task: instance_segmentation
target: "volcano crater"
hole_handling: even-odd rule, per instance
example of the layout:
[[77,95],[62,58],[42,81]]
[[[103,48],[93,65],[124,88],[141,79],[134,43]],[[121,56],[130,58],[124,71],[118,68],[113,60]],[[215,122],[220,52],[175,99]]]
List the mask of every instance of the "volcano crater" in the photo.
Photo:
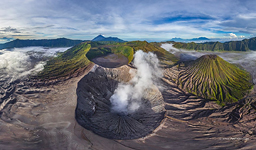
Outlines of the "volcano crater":
[[123,83],[127,84],[132,77],[132,76],[129,72],[132,68],[127,66],[123,66],[118,68],[107,68],[99,67],[93,72],[91,72],[86,75],[79,81],[77,89],[77,105],[75,113],[75,116],[78,123],[85,128],[103,137],[111,139],[118,139],[122,140],[135,139],[143,137],[153,132],[160,124],[163,119],[165,114],[164,101],[161,93],[156,86],[151,87],[146,90],[143,97],[140,101],[140,107],[137,111],[127,114],[115,112],[111,109],[112,105],[110,99],[110,98],[114,93],[115,89],[117,89],[119,83]]

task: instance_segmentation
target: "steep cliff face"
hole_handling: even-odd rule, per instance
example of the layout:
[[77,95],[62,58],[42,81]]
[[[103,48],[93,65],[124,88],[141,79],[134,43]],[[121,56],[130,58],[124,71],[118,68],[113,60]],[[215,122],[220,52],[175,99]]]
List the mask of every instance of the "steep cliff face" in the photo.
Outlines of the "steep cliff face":
[[192,62],[179,73],[178,81],[178,85],[186,91],[202,97],[206,99],[211,99],[216,100],[220,103],[229,103],[237,101],[245,96],[249,89],[253,88],[252,87],[251,77],[249,73],[245,71],[238,68],[238,67],[227,62],[218,56],[216,55],[205,55]]

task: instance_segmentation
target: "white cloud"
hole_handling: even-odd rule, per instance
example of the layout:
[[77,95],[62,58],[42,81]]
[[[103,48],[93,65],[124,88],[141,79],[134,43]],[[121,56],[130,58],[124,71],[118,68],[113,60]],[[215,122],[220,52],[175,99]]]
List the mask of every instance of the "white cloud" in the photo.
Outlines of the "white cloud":
[[17,79],[25,77],[28,75],[37,73],[43,69],[46,62],[42,61],[41,62],[42,58],[50,56],[55,56],[57,51],[58,52],[62,52],[68,49],[69,48],[52,48],[46,49],[42,47],[28,47],[24,48],[15,48],[11,50],[0,50],[0,78],[8,80],[13,81]]
[[[218,30],[232,32],[245,32],[256,33],[256,28],[253,19],[255,20],[255,9],[252,7],[254,2],[243,2],[242,4],[236,0],[229,0],[223,1],[221,6],[218,2],[198,0],[191,2],[185,0],[173,1],[167,0],[151,1],[147,0],[135,1],[136,0],[125,1],[111,0],[107,1],[103,0],[91,1],[87,0],[83,1],[73,0],[75,1],[63,0],[42,0],[38,1],[32,0],[27,0],[25,2],[18,0],[2,0],[0,7],[0,30],[10,27],[22,33],[6,33],[2,36],[25,38],[49,38],[64,37],[82,39],[90,39],[100,33],[113,36],[118,36],[121,38],[136,38],[138,35],[140,38],[157,37],[155,38],[164,37],[167,39],[174,37],[187,37],[187,38],[200,36],[215,37],[220,35],[214,32]],[[206,20],[202,22],[193,20],[186,20],[169,22],[165,22],[161,24],[155,25],[153,21],[165,18],[174,18],[180,15],[186,16],[195,16],[199,15],[208,16],[215,19],[208,21]],[[247,22],[233,21],[237,18],[247,20]],[[248,24],[248,30],[246,27]]]
[[233,33],[229,33],[230,38],[237,38],[236,34]]
[[256,13],[251,13],[249,14],[240,14],[239,13],[238,18],[247,19],[256,19]]
[[240,38],[244,38],[246,37],[242,35],[240,36],[238,37]]

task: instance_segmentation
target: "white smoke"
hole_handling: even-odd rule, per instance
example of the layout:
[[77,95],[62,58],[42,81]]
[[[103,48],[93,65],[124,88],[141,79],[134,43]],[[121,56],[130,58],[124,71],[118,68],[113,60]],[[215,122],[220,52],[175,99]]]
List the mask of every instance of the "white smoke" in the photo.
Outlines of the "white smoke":
[[141,100],[146,90],[153,87],[155,79],[162,77],[162,72],[160,68],[158,67],[159,61],[156,55],[150,52],[146,53],[141,50],[138,50],[134,55],[134,66],[138,69],[134,72],[132,71],[128,72],[133,75],[133,78],[127,84],[123,83],[120,83],[114,93],[111,97],[110,99],[112,106],[112,111],[125,114],[132,113],[139,109],[141,105]]

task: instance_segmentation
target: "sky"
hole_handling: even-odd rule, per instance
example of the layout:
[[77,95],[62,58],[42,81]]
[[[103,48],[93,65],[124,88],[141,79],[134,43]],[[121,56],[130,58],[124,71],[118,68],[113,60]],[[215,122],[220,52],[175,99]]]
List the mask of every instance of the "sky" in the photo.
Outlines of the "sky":
[[118,37],[125,40],[138,40],[161,41],[177,37],[186,39],[199,37],[232,39],[233,40],[253,37],[256,36],[256,1],[252,0],[0,0],[0,44],[15,39],[46,39],[66,37],[72,39],[90,40],[99,34],[107,36]]

